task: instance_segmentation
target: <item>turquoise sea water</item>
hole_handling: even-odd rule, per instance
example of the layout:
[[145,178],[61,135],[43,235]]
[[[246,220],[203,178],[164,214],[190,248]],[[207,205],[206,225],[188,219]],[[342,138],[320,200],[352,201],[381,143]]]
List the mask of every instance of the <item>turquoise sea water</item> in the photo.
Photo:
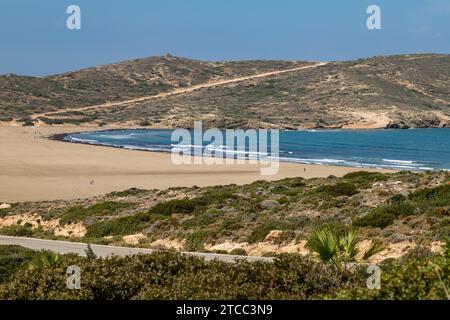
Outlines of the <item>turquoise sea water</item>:
[[[409,130],[323,130],[301,131],[280,131],[279,158],[283,161],[311,164],[323,164],[348,166],[386,168],[406,170],[450,170],[450,129],[411,129]],[[83,143],[104,145],[139,150],[170,152],[175,142],[170,141],[172,130],[112,130],[94,132],[70,134],[65,136],[64,140]],[[210,143],[207,141],[203,143],[203,147]],[[233,153],[233,149],[226,152]]]

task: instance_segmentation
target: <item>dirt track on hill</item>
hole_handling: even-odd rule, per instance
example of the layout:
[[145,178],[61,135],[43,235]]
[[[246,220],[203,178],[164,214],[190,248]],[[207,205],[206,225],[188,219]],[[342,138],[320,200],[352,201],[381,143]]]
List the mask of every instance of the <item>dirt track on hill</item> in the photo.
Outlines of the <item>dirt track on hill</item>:
[[324,62],[311,65],[282,70],[274,71],[248,76],[206,83],[172,91],[154,95],[116,102],[108,102],[103,104],[83,107],[75,108],[62,109],[55,111],[32,115],[32,119],[36,120],[37,118],[49,116],[65,112],[80,112],[95,109],[102,109],[120,106],[124,106],[138,102],[143,102],[156,99],[160,99],[177,95],[189,93],[197,90],[240,82],[287,73],[323,66],[328,62]]

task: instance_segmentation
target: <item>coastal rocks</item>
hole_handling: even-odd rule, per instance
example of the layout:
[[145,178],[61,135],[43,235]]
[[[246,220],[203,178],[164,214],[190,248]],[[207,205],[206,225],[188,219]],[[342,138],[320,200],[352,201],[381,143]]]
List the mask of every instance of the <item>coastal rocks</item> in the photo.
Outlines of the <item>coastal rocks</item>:
[[410,127],[410,126],[406,124],[402,121],[398,122],[390,122],[386,127],[386,129],[409,129]]
[[438,117],[433,114],[427,114],[429,115],[402,116],[397,119],[390,122],[386,125],[385,129],[399,129],[420,128],[444,128],[449,126],[449,121],[443,118]]
[[419,117],[417,116],[410,119],[411,124],[418,128],[436,128],[441,126],[441,119],[433,115],[426,115]]

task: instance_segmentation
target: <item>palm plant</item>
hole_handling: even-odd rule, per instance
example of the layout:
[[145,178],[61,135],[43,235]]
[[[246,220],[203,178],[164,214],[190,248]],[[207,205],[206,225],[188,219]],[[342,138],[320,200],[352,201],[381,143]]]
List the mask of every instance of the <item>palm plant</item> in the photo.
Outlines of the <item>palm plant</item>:
[[31,269],[53,269],[56,267],[60,260],[60,255],[56,253],[49,251],[42,251],[40,254],[30,261],[30,265],[29,265]]
[[[350,229],[346,231],[341,235],[339,239],[338,254],[339,260],[344,263],[354,262],[358,253],[358,232],[354,229]],[[336,236],[339,237],[339,235]]]
[[318,254],[321,260],[325,262],[334,262],[335,260],[338,249],[338,238],[336,233],[332,231],[328,225],[325,225],[318,228],[313,232],[308,241],[306,245],[308,249]]
[[368,249],[364,252],[362,259],[365,260],[367,260],[372,256],[382,251],[383,251],[384,247],[382,243],[378,240],[372,240],[371,244]]
[[[306,247],[311,251],[317,254],[321,260],[327,263],[331,263],[340,269],[347,266],[351,263],[357,262],[357,257],[359,253],[358,245],[361,241],[358,237],[358,233],[356,229],[349,229],[343,232],[339,232],[328,225],[323,225],[314,230],[307,242]],[[362,260],[365,261],[375,254],[383,250],[382,242],[376,241],[372,241],[371,246],[362,254]]]

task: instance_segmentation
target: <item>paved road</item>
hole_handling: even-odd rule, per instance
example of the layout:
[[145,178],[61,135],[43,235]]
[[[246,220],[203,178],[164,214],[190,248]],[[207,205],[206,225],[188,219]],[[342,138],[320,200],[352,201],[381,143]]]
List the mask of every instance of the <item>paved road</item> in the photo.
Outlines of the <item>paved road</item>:
[[[35,250],[48,250],[60,253],[61,254],[74,253],[84,256],[87,245],[86,243],[81,243],[64,241],[48,240],[28,238],[4,236],[0,236],[0,245],[16,245]],[[123,256],[138,254],[149,254],[155,251],[151,249],[134,248],[111,246],[91,244],[91,246],[95,254],[99,257],[107,257],[112,255]],[[184,252],[182,253],[190,256],[203,257],[207,262],[215,259],[226,262],[233,262],[237,259],[247,260],[251,262],[258,261],[272,262],[273,258],[248,256],[238,256],[219,254]]]

